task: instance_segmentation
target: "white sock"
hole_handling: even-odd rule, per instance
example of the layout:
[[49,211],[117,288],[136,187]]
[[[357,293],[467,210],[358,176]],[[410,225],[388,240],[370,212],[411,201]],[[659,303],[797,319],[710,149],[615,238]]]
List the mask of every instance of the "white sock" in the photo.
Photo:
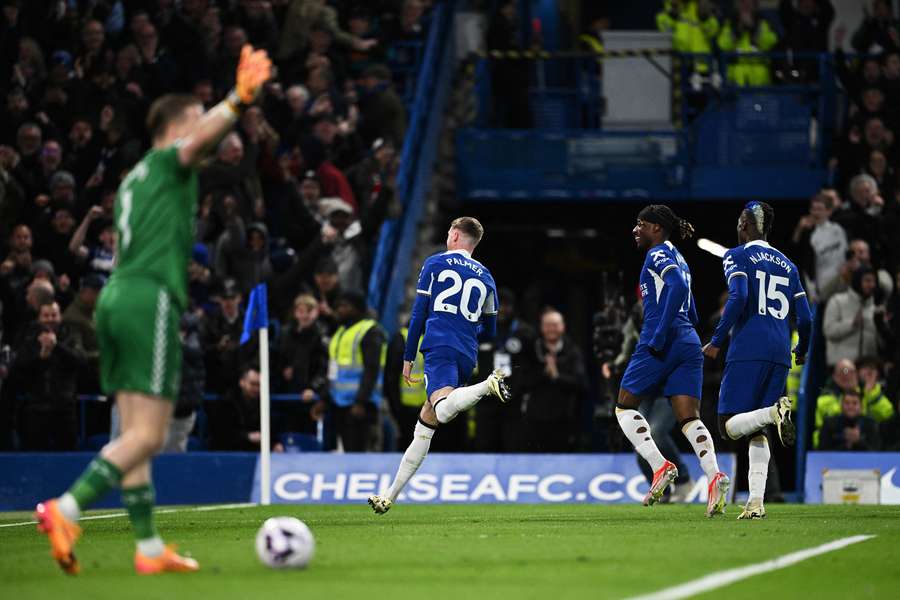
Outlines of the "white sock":
[[714,446],[709,432],[700,419],[693,419],[682,427],[682,431],[694,450],[707,477],[708,481],[711,481],[719,471]]
[[400,493],[411,477],[415,474],[427,455],[435,429],[418,422],[415,427],[413,439],[403,456],[394,479],[388,491],[388,496],[391,501],[395,502]]
[[770,458],[770,451],[768,441],[765,435],[757,435],[750,439],[749,446],[749,472],[748,476],[749,490],[749,496],[750,500],[759,499],[761,502],[764,497],[768,472],[768,465]]
[[158,535],[153,537],[137,541],[137,550],[144,556],[153,558],[161,555],[164,551],[164,545],[162,540]]
[[652,438],[649,424],[639,412],[633,409],[622,409],[617,407],[615,412],[618,421],[623,432],[634,447],[636,452],[649,463],[654,473],[665,464],[665,459],[660,452]]
[[81,515],[81,511],[76,500],[72,494],[67,492],[62,495],[58,500],[58,505],[60,510],[65,517],[71,521],[78,521]]
[[487,380],[470,386],[454,389],[446,398],[437,403],[435,407],[435,412],[440,423],[445,424],[449,422],[461,412],[465,411],[477,404],[480,399],[489,393]]
[[772,407],[768,407],[748,412],[737,414],[726,421],[726,432],[732,439],[736,440],[759,431],[765,427],[775,422]]

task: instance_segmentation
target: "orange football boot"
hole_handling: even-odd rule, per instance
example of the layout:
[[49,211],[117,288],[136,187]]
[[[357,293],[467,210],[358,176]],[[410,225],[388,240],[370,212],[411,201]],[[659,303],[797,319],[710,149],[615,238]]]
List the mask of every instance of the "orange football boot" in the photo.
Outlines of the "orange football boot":
[[199,570],[199,563],[193,558],[180,556],[176,551],[176,546],[168,544],[162,554],[156,557],[149,557],[137,552],[135,553],[134,564],[136,572],[141,575],[148,575],[157,574],[165,572],[193,572]]
[[66,518],[59,509],[58,501],[54,499],[37,504],[35,512],[35,517],[38,522],[38,530],[48,536],[51,548],[51,554],[66,574],[73,575],[78,574],[81,568],[73,551],[74,546],[82,532],[81,528],[75,523]]

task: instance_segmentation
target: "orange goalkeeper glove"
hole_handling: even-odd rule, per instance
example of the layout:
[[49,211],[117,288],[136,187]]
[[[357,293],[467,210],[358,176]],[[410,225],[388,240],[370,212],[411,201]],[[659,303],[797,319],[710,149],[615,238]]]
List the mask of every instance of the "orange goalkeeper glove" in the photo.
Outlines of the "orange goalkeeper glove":
[[242,104],[250,104],[256,99],[264,83],[270,78],[272,64],[265,50],[254,50],[248,43],[242,47],[239,63],[237,69],[235,91]]

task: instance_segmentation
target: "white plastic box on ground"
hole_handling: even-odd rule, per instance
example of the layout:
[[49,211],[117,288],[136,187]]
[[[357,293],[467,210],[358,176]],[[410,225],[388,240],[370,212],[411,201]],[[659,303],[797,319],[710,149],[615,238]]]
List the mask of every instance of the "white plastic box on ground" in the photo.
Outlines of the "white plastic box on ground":
[[823,469],[822,485],[823,493],[822,499],[824,504],[880,504],[881,472],[877,469]]

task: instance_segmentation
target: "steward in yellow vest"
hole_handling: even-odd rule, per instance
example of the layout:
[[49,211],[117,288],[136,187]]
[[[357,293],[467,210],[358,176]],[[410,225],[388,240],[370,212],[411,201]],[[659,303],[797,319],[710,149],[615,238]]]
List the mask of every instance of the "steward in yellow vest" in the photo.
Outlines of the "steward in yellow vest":
[[[734,18],[726,22],[718,37],[719,49],[723,52],[752,53],[762,53],[771,51],[778,41],[776,34],[766,20],[762,18],[755,12],[745,11],[737,13]],[[770,59],[761,57],[739,57],[728,61],[727,76],[729,81],[740,86],[765,86],[771,84]]]
[[[712,54],[713,44],[719,31],[719,22],[714,13],[708,0],[665,0],[662,12],[657,13],[656,20],[658,31],[672,33],[672,49],[678,52],[704,54]],[[705,74],[709,71],[709,61],[695,60],[695,71]]]
[[340,325],[331,340],[329,347],[329,375],[331,398],[335,408],[336,426],[345,451],[369,451],[370,426],[377,422],[378,411],[382,398],[382,371],[385,359],[384,332],[377,322],[365,316],[365,299],[357,292],[343,292],[334,306]]

